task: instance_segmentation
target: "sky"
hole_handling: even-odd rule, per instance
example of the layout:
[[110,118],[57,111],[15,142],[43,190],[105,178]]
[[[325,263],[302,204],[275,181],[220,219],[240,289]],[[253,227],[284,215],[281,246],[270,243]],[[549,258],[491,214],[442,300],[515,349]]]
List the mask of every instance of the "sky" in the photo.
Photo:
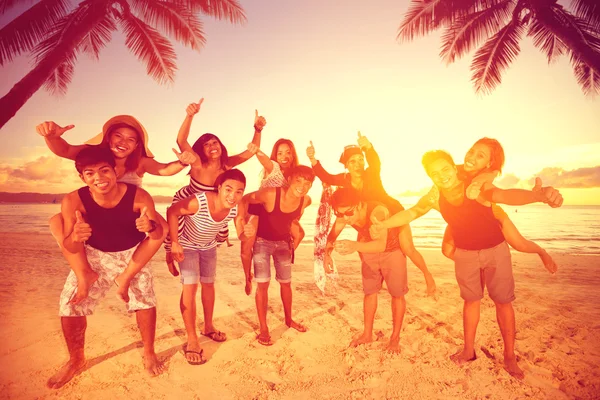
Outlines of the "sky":
[[[118,32],[96,61],[81,55],[67,94],[58,98],[40,89],[0,131],[0,191],[19,192],[65,193],[81,186],[72,161],[59,159],[48,150],[34,126],[50,119],[63,126],[74,123],[75,128],[63,136],[70,143],[79,145],[99,132],[105,121],[117,114],[133,114],[149,132],[151,149],[159,162],[175,161],[172,148],[187,105],[204,97],[204,103],[191,128],[190,143],[207,131],[218,135],[232,154],[243,151],[251,139],[255,108],[267,119],[260,148],[268,154],[277,138],[290,138],[295,143],[301,164],[309,164],[305,149],[312,139],[317,157],[330,173],[344,171],[338,159],[344,145],[356,143],[358,129],[370,139],[382,160],[382,180],[390,195],[423,194],[431,184],[419,162],[423,152],[434,149],[448,150],[458,163],[475,140],[485,136],[500,140],[507,158],[500,186],[530,188],[533,177],[540,176],[545,184],[559,188],[567,204],[600,204],[600,96],[595,99],[583,96],[566,56],[550,66],[528,37],[522,41],[521,54],[503,75],[502,83],[489,96],[476,95],[471,83],[469,66],[473,53],[448,66],[439,58],[440,32],[406,43],[396,41],[397,30],[408,7],[408,0],[335,1],[331,0],[240,1],[248,19],[244,25],[236,25],[202,16],[207,43],[199,53],[175,42],[178,70],[173,85],[159,85],[146,74],[145,67],[125,46],[123,36]],[[4,94],[31,69],[31,58],[23,56],[0,68],[0,95]],[[186,173],[170,177],[145,176],[143,185],[152,195],[170,195],[189,181]],[[255,157],[240,166],[248,178],[248,189],[257,189],[261,167]],[[0,18],[1,27],[22,10],[16,8]],[[315,183],[310,195],[319,196],[321,184]]]

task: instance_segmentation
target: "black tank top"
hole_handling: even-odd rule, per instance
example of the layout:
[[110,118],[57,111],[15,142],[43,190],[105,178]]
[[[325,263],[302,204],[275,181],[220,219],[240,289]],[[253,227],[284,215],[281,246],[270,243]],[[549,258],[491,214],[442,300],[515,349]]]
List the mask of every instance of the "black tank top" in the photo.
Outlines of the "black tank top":
[[136,227],[135,220],[140,217],[140,212],[133,212],[134,200],[137,188],[135,185],[127,184],[127,188],[126,192],[118,204],[112,208],[103,208],[94,201],[87,186],[81,188],[77,191],[86,211],[85,220],[90,226],[92,230],[92,236],[87,240],[87,244],[92,247],[104,252],[117,252],[127,250],[137,245],[146,237],[145,233],[139,232]]
[[[371,214],[376,207],[383,204],[376,202],[367,202],[366,219],[366,224],[361,227],[353,225],[351,226],[358,231],[357,241],[365,242],[372,241],[369,230],[372,224],[370,218]],[[399,237],[399,227],[388,229],[386,245],[384,252],[390,252],[400,250]]]
[[440,195],[439,200],[440,211],[444,219],[449,225],[456,247],[465,250],[481,250],[494,247],[502,243],[505,239],[502,233],[499,221],[495,219],[491,208],[483,205],[475,200],[468,199],[465,194],[462,204],[458,206],[454,206],[447,201],[444,196]]
[[258,225],[257,236],[264,239],[272,241],[289,241],[291,237],[290,231],[292,222],[300,217],[303,205],[304,198],[302,198],[298,207],[290,213],[286,213],[282,212],[280,207],[281,189],[279,186],[276,190],[276,196],[273,212],[267,212],[264,207],[260,207],[259,223]]

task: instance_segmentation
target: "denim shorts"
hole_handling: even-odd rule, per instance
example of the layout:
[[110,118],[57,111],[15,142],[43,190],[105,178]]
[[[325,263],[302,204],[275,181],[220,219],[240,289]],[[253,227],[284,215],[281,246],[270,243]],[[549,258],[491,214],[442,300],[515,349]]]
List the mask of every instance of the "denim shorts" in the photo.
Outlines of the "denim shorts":
[[290,242],[286,241],[272,241],[257,237],[253,249],[254,281],[260,283],[270,282],[271,276],[270,260],[272,255],[276,273],[276,280],[281,283],[291,283],[292,257],[292,251]]
[[192,250],[184,249],[184,260],[179,263],[180,271],[180,280],[182,284],[197,284],[198,282],[205,283],[214,283],[216,274],[217,256],[217,247],[205,250]]

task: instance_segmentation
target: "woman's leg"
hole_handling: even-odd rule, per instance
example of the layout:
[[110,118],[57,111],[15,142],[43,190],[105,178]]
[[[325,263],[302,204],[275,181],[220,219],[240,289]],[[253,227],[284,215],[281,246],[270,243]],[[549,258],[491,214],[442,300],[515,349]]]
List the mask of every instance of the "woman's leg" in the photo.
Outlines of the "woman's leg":
[[453,237],[451,232],[450,231],[449,226],[446,226],[444,233],[442,245],[442,251],[443,255],[452,260],[453,260],[454,254],[456,249]]
[[522,236],[512,221],[506,216],[501,220],[502,228],[502,232],[509,245],[519,252],[530,253],[534,253],[538,254],[547,270],[551,273],[555,273],[557,270],[557,266],[553,259],[544,249],[534,242],[526,239]]
[[421,254],[415,249],[412,234],[409,224],[404,226],[400,227],[399,240],[402,251],[422,272],[424,275],[427,287],[427,296],[433,295],[436,291],[436,285],[433,277],[429,271],[425,262]]

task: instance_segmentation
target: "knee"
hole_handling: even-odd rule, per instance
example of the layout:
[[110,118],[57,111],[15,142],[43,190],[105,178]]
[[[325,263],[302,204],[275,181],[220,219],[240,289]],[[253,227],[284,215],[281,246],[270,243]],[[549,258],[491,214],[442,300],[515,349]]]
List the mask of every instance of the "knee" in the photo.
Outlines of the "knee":
[[259,282],[257,285],[257,292],[259,291],[263,293],[266,293],[268,290],[269,286],[269,282]]

